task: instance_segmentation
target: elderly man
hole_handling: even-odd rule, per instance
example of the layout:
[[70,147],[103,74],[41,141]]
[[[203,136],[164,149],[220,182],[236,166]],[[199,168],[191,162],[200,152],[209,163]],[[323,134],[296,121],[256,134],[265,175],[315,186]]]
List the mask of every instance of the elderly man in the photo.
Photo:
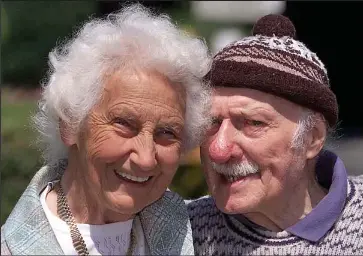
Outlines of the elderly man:
[[290,20],[281,15],[267,15],[259,20],[254,27],[253,36],[245,38],[226,47],[215,56],[208,78],[214,89],[212,113],[213,119],[212,125],[201,148],[201,160],[211,195],[188,203],[193,233],[195,252],[199,255],[321,255],[363,254],[363,176],[355,177],[348,177],[343,163],[336,155],[323,149],[329,130],[337,124],[338,108],[335,95],[330,89],[327,73],[322,61],[302,43],[294,39],[296,30]]

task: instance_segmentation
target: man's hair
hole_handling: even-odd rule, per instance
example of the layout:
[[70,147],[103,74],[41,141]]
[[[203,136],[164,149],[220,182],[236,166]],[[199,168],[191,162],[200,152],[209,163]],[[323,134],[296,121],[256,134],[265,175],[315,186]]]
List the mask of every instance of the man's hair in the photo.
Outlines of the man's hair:
[[298,124],[293,136],[291,146],[292,148],[301,149],[304,145],[306,136],[309,131],[311,131],[318,122],[322,122],[325,124],[327,137],[326,135],[325,141],[334,137],[335,130],[332,126],[331,128],[328,123],[322,114],[319,113],[305,108],[298,122]]

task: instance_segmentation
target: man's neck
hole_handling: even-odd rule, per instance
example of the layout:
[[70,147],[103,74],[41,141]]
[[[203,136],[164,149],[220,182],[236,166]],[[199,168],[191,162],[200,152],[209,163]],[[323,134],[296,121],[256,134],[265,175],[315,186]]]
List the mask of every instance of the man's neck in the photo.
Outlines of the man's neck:
[[282,231],[295,224],[309,214],[325,196],[327,192],[324,188],[320,186],[314,175],[310,175],[305,181],[301,180],[299,182],[296,186],[292,187],[289,193],[286,192],[282,195],[266,205],[262,211],[246,213],[243,215],[256,224],[274,232]]

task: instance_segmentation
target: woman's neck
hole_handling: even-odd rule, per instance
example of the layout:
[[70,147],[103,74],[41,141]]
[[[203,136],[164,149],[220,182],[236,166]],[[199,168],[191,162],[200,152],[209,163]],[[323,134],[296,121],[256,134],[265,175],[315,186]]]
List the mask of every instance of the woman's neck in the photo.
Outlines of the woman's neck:
[[[79,167],[72,167],[72,163],[69,161],[60,182],[64,193],[66,197],[68,205],[77,224],[78,223],[83,223],[95,225],[100,225],[110,223],[126,221],[134,217],[131,215],[126,215],[110,210],[100,196],[103,191],[99,191],[97,187],[86,181],[90,178],[84,176],[85,171],[80,171]],[[57,201],[57,190],[53,189],[47,196],[46,201],[51,211],[58,217],[56,199]],[[55,185],[59,187],[59,184]]]

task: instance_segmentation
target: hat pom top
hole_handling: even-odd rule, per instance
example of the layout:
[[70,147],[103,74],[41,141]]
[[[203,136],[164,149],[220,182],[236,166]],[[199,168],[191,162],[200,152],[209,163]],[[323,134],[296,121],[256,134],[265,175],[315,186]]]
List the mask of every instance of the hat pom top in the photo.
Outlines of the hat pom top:
[[278,37],[282,37],[287,36],[293,38],[295,38],[296,34],[296,32],[295,28],[293,24],[287,17],[280,15],[275,15],[271,14],[265,16],[258,20],[254,26],[252,31],[253,35],[259,35],[271,37],[275,36]]

